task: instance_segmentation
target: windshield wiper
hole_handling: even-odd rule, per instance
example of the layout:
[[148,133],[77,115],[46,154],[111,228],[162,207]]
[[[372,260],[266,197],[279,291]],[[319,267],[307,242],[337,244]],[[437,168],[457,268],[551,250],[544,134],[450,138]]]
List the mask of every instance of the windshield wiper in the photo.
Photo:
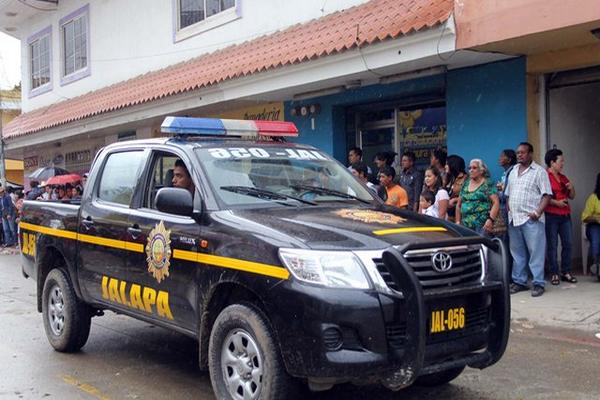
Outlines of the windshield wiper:
[[292,199],[305,204],[313,205],[317,205],[316,202],[300,198],[295,196],[283,194],[272,191],[265,189],[258,188],[247,186],[221,186],[220,189],[236,193],[255,197],[263,199],[274,200],[283,200]]
[[357,200],[366,204],[370,204],[371,202],[353,195],[339,191],[322,187],[307,185],[300,184],[291,185],[293,188],[311,191],[320,194],[324,194],[342,198],[351,199]]

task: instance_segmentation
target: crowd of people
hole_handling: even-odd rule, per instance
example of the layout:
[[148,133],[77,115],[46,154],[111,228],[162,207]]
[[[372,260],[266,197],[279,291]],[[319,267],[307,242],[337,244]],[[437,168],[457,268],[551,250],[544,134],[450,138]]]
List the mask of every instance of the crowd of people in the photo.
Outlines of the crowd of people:
[[[396,167],[396,152],[378,152],[373,159],[376,170],[372,172],[362,159],[362,150],[357,147],[351,148],[348,158],[350,171],[372,191],[384,200],[386,204],[454,222],[487,237],[500,237],[510,251],[512,275],[511,294],[530,289],[528,282],[531,275],[531,296],[538,297],[544,294],[545,288],[545,265],[548,264],[551,284],[558,285],[562,282],[577,283],[577,278],[571,274],[572,242],[573,233],[570,202],[576,195],[574,185],[563,173],[566,158],[560,149],[550,149],[544,157],[545,168],[533,161],[534,148],[530,143],[524,142],[519,144],[516,150],[506,149],[501,152],[498,161],[504,172],[499,182],[493,182],[486,164],[478,158],[469,161],[467,170],[465,160],[458,155],[448,155],[442,148],[432,151],[429,166],[422,172],[415,167],[415,154],[411,151],[405,151]],[[600,172],[594,190],[587,200],[581,219],[586,226],[586,234],[590,243],[592,259],[592,270],[600,268]],[[561,244],[560,266],[558,262],[558,240]]]
[[13,247],[18,245],[17,233],[24,200],[63,201],[80,200],[82,195],[85,182],[88,174],[84,174],[81,181],[74,184],[56,185],[47,185],[34,180],[30,181],[31,189],[26,193],[22,190],[16,190],[11,187],[5,188],[0,185],[0,209],[2,217],[2,228],[0,231],[0,243],[2,247]]
[[30,200],[53,201],[61,201],[80,200],[83,193],[83,185],[80,181],[73,184],[69,183],[62,185],[52,185],[40,184],[36,181],[30,181],[31,189],[27,194],[25,199]]
[[17,229],[24,198],[24,193],[20,190],[16,190],[10,187],[6,188],[0,186],[0,209],[2,217],[2,228],[0,231],[1,242],[2,247],[13,247],[18,245],[17,233]]

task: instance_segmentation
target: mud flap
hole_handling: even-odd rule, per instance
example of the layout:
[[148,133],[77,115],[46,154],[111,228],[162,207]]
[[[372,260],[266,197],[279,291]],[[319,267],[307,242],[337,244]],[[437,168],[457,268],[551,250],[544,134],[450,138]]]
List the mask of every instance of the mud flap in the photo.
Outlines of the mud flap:
[[404,297],[408,311],[405,352],[399,368],[389,375],[381,380],[382,384],[392,390],[399,390],[411,385],[419,375],[424,363],[426,336],[425,302],[421,286],[413,271],[404,260],[400,252],[394,248],[389,248],[383,254],[383,261],[389,269],[394,271],[397,278],[397,284]]

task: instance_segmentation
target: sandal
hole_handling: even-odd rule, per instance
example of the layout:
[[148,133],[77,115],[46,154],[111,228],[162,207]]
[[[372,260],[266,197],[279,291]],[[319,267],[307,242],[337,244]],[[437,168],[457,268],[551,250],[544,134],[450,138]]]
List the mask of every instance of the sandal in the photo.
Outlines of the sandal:
[[560,283],[559,275],[555,274],[553,274],[550,281],[552,285],[559,285]]
[[564,275],[563,273],[561,277],[562,281],[563,281],[571,283],[576,283],[578,282],[576,278],[569,273],[565,273]]

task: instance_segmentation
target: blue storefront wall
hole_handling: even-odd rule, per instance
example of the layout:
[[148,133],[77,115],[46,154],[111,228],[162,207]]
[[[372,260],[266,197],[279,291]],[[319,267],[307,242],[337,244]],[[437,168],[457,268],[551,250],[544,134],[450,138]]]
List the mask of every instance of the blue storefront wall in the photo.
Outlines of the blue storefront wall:
[[[345,118],[346,108],[353,105],[376,103],[397,99],[409,98],[434,93],[443,93],[446,78],[442,75],[430,77],[384,85],[373,85],[326,96],[312,98],[308,100],[298,101],[289,101],[285,103],[285,120],[296,124],[300,132],[298,142],[312,145],[323,150],[342,162],[346,164],[346,149],[348,148],[345,125]],[[320,107],[320,113],[314,117],[314,130],[312,124],[311,117],[292,116],[290,112],[291,108],[318,103]]]
[[502,172],[498,164],[498,158],[502,149],[508,148],[515,149],[518,143],[527,140],[526,89],[526,64],[525,57],[511,60],[449,71],[447,80],[446,99],[447,124],[448,128],[447,145],[449,154],[457,154],[463,157],[467,163],[474,158],[480,158],[489,166],[493,179],[498,179]]
[[[349,106],[399,100],[445,92],[447,129],[447,145],[449,154],[460,154],[468,163],[471,158],[481,158],[488,164],[495,180],[501,175],[501,170],[497,163],[499,152],[505,148],[515,148],[518,143],[527,139],[525,58],[517,59],[450,71],[445,76],[441,75],[384,85],[373,85],[332,95],[317,97],[301,101],[289,101],[285,103],[285,120],[294,122],[300,131],[298,142],[312,145],[332,155],[342,163],[346,163],[346,149],[355,143],[347,143],[345,111]],[[292,116],[290,112],[291,108],[318,103],[321,112],[313,117]]]

